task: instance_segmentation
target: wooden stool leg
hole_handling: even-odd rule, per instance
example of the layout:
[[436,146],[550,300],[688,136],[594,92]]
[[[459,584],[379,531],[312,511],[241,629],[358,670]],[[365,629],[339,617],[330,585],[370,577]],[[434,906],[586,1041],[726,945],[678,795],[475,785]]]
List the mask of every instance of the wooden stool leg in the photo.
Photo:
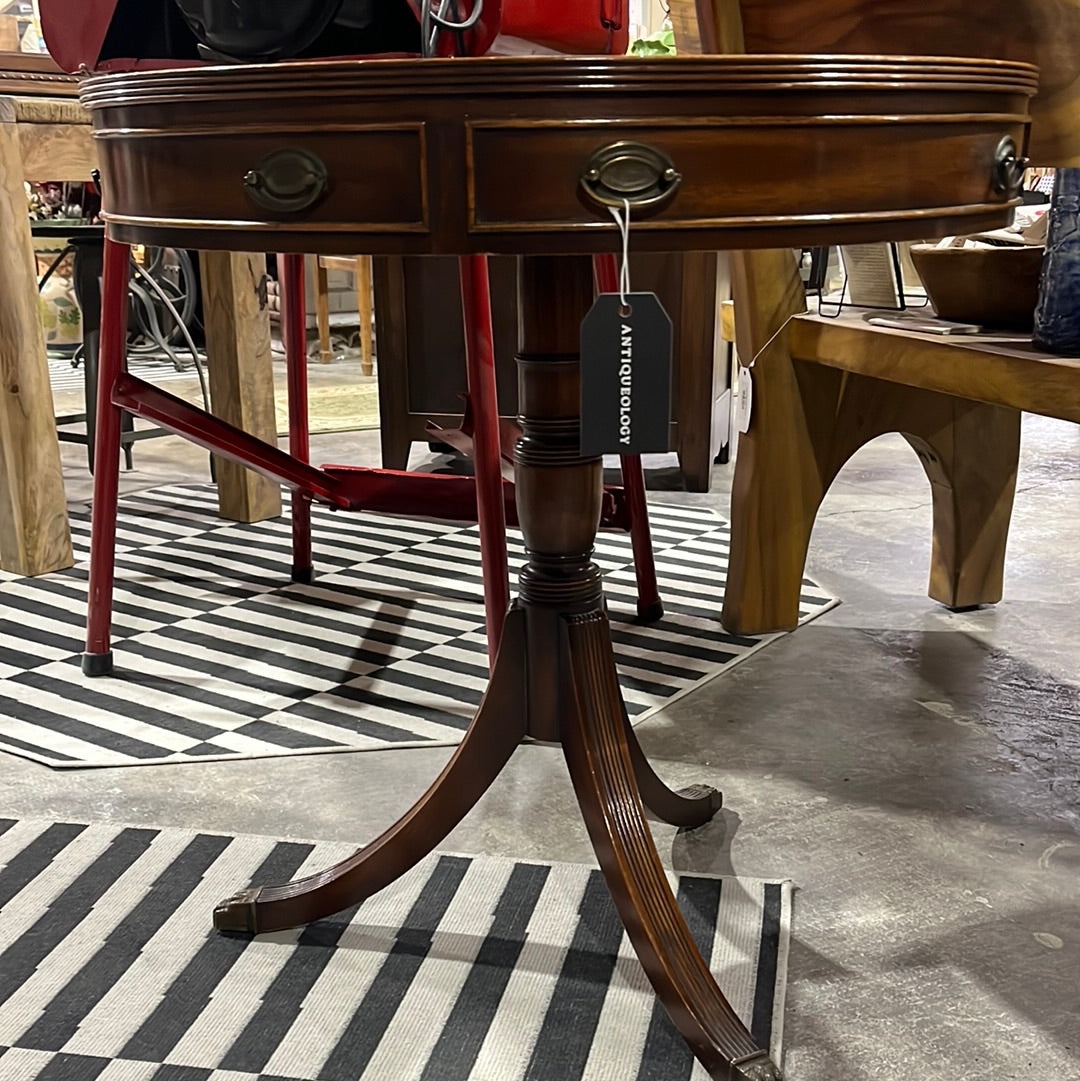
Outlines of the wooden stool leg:
[[316,272],[316,314],[320,348],[320,362],[326,364],[332,363],[332,342],[330,324],[329,301],[328,270],[317,256],[315,260]]
[[503,640],[487,693],[461,744],[437,779],[412,809],[377,839],[334,867],[284,886],[264,886],[244,891],[221,903],[215,910],[214,923],[219,930],[260,933],[283,929],[325,917],[357,903],[386,887],[431,852],[473,807],[505,765],[524,735],[525,637],[523,612],[514,610],[506,621]]
[[[302,255],[289,254],[278,256],[279,277],[281,281],[281,310],[287,379],[289,426],[289,449],[292,456],[306,463],[310,458],[306,357],[306,316],[304,263]],[[309,496],[293,491],[291,508],[293,555],[291,574],[293,582],[307,583],[313,580],[313,569],[311,539],[311,502]]]
[[82,671],[89,676],[107,675],[112,671],[113,663],[110,641],[114,574],[119,462],[121,435],[121,410],[111,401],[115,383],[125,369],[130,255],[129,246],[106,239],[103,266],[103,304],[98,365],[94,487],[93,494],[86,650],[82,658]]
[[374,372],[373,333],[373,302],[372,261],[370,256],[359,256],[356,260],[356,268],[355,272],[357,293],[362,375],[371,376]]
[[509,591],[500,433],[493,340],[488,264],[486,256],[465,256],[459,260],[465,334],[468,391],[473,419],[473,449],[489,659],[493,664],[509,600]]
[[1002,598],[1005,554],[1016,484],[1020,444],[1020,413],[1015,410],[954,399],[950,401],[952,419],[946,426],[923,436],[905,436],[918,454],[932,486],[934,515],[933,542],[929,596],[953,609],[996,603]]

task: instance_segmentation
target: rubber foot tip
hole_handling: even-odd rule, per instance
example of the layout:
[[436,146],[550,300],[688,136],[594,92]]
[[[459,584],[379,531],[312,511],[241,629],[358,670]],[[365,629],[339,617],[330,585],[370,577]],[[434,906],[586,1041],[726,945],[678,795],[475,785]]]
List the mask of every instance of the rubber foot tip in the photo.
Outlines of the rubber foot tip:
[[293,565],[291,569],[291,581],[298,584],[309,584],[313,582],[315,576],[313,567],[309,566],[301,567]]
[[82,656],[81,666],[83,674],[89,677],[98,677],[113,674],[113,654],[111,650],[105,653],[95,654],[85,652]]
[[641,624],[650,624],[658,621],[664,616],[664,610],[662,601],[658,600],[644,607],[639,605],[637,621]]

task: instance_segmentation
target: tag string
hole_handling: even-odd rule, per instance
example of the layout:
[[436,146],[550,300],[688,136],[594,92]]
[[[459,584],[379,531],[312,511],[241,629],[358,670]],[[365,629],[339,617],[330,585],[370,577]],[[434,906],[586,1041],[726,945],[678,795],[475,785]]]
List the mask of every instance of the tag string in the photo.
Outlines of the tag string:
[[750,362],[742,365],[747,370],[754,368],[758,360],[787,328],[792,320],[800,313],[795,313],[787,318],[780,327],[755,354]]
[[608,208],[620,231],[622,242],[622,259],[619,276],[619,292],[621,304],[625,308],[629,307],[627,296],[630,292],[629,253],[630,205],[628,199],[623,199],[624,206],[622,214],[617,206]]

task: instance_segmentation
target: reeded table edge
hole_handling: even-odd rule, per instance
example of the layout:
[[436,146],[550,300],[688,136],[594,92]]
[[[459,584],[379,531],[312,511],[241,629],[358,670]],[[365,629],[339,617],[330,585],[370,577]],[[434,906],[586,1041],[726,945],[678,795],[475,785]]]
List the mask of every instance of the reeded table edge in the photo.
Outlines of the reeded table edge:
[[97,75],[82,82],[79,96],[89,109],[179,101],[196,90],[200,97],[207,94],[294,96],[298,93],[340,91],[379,97],[426,90],[448,96],[473,95],[486,86],[508,96],[536,93],[538,89],[579,94],[610,91],[654,93],[706,79],[718,90],[756,89],[795,90],[811,85],[815,90],[891,91],[930,90],[1009,91],[1034,94],[1038,87],[1038,68],[1023,62],[980,58],[770,54],[764,55],[680,56],[663,58],[613,57],[486,57],[459,59],[379,58],[303,61],[234,66],[188,67]]

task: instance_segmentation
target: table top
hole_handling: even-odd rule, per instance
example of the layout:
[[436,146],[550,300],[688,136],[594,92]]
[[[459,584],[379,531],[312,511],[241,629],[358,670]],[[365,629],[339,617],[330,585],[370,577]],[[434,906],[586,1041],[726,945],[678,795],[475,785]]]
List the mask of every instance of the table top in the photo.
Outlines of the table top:
[[866,312],[851,311],[832,318],[808,313],[791,320],[789,346],[793,357],[873,377],[1080,423],[1080,357],[1054,355],[1036,348],[1029,335],[990,332],[945,336],[874,326],[866,322]]
[[0,95],[9,94],[24,97],[44,95],[50,97],[77,97],[78,85],[75,77],[61,71],[49,56],[36,54],[0,53]]
[[84,83],[81,98],[92,114],[106,182],[105,216],[114,237],[133,242],[171,242],[189,246],[336,253],[461,254],[471,252],[589,253],[613,250],[615,229],[608,206],[631,201],[635,249],[668,251],[845,243],[969,232],[1006,224],[1017,201],[1018,176],[1002,160],[1023,153],[1036,71],[1026,64],[949,58],[769,56],[684,56],[673,58],[485,58],[446,60],[387,59],[179,69],[97,77]]

